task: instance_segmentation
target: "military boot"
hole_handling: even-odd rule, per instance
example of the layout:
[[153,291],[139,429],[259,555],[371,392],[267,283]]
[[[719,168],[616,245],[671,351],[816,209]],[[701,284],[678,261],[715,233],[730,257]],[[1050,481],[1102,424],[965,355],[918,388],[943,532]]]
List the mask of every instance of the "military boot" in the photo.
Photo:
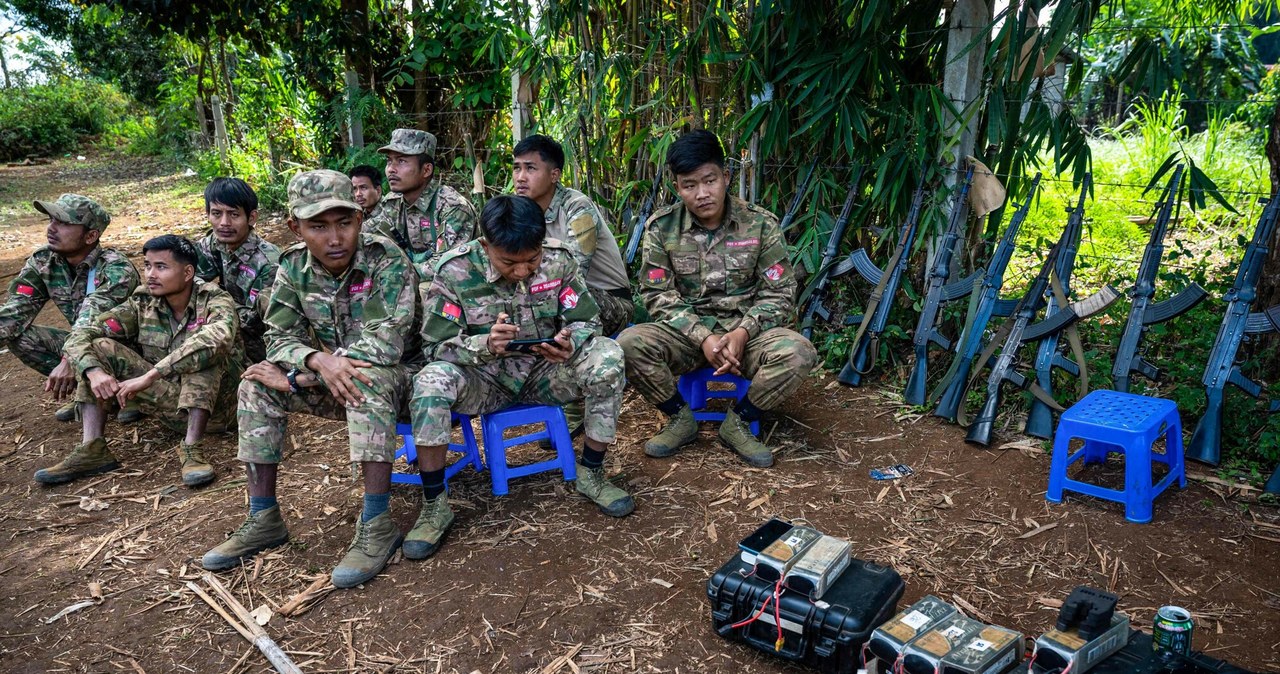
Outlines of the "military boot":
[[90,442],[76,445],[67,457],[53,466],[39,470],[35,473],[34,478],[39,483],[50,485],[66,483],[80,477],[107,472],[119,468],[119,463],[108,449],[104,438],[96,438]]
[[719,429],[719,436],[721,443],[737,454],[747,463],[755,467],[765,468],[773,465],[774,459],[771,450],[757,439],[751,431],[750,423],[740,418],[734,410],[729,410]]
[[644,451],[647,456],[658,458],[668,457],[676,453],[678,449],[693,442],[697,438],[698,426],[690,408],[686,405],[675,415],[670,417],[665,427],[645,443]]
[[623,517],[632,513],[635,508],[634,500],[627,492],[611,483],[605,475],[603,466],[590,468],[578,463],[577,468],[576,491],[594,502],[604,514],[613,517]]
[[401,544],[403,536],[398,528],[392,520],[389,512],[385,512],[366,522],[357,520],[355,535],[347,553],[331,573],[331,582],[337,588],[351,588],[369,581],[381,571]]
[[144,416],[137,406],[136,402],[130,401],[117,413],[117,421],[122,424],[132,424],[141,420]]
[[55,420],[66,423],[77,419],[78,403],[73,400],[58,409],[55,413]]
[[251,557],[262,551],[282,545],[288,541],[289,533],[283,521],[279,505],[249,515],[245,521],[226,541],[210,550],[203,557],[201,563],[204,569],[212,571],[219,571],[235,567],[243,560]]
[[190,445],[184,441],[180,443],[176,450],[179,458],[181,476],[183,484],[189,487],[201,486],[214,480],[215,476],[214,469],[203,456],[202,440]]
[[443,492],[433,499],[424,500],[418,520],[405,538],[403,544],[403,551],[406,558],[416,560],[426,559],[438,550],[454,521],[455,517],[448,503],[447,493]]

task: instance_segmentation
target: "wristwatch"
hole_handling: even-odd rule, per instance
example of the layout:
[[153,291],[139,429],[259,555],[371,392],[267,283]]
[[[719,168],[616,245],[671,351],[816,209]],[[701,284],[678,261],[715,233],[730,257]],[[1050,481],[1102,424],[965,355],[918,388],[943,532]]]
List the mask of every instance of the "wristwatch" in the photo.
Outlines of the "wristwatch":
[[299,394],[300,389],[297,383],[296,378],[300,371],[297,367],[294,367],[285,374],[289,385],[289,390],[291,394]]

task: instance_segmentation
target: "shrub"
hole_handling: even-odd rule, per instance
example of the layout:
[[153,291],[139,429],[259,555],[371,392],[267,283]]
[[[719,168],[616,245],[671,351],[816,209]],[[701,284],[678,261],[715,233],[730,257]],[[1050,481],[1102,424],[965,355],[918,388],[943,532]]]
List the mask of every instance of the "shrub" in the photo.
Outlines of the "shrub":
[[0,160],[9,160],[32,156],[67,153],[78,148],[82,140],[105,133],[109,128],[125,119],[129,110],[129,99],[114,86],[91,82],[68,81],[7,90],[0,98]]

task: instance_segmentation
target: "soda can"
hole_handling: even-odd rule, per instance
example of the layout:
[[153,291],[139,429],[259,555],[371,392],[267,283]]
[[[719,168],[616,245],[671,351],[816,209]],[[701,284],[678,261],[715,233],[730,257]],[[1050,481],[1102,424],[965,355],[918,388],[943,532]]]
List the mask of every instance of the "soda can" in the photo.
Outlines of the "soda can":
[[1191,614],[1188,610],[1175,606],[1164,606],[1158,610],[1153,621],[1153,651],[1162,654],[1176,654],[1186,656],[1190,655],[1192,645],[1192,633],[1194,626]]

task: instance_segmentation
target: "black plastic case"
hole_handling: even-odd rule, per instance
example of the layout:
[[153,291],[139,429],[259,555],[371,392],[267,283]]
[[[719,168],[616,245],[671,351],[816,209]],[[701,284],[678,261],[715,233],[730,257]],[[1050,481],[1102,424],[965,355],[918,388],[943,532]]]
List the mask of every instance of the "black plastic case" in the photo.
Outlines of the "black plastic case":
[[826,674],[853,674],[859,669],[861,649],[873,630],[894,615],[906,585],[893,569],[853,558],[845,571],[816,603],[798,592],[783,591],[779,610],[784,640],[781,650],[774,650],[777,633],[772,602],[765,615],[751,624],[735,629],[732,625],[756,614],[764,600],[773,593],[775,584],[750,575],[752,568],[736,555],[711,577],[707,585],[713,625],[717,633],[728,639],[744,642],[764,652],[813,667]]
[[1166,659],[1153,652],[1152,639],[1151,635],[1141,632],[1135,632],[1126,646],[1091,669],[1088,674],[1253,674],[1247,670],[1232,665],[1224,661],[1215,659],[1198,652],[1192,652],[1190,656],[1171,656]]

